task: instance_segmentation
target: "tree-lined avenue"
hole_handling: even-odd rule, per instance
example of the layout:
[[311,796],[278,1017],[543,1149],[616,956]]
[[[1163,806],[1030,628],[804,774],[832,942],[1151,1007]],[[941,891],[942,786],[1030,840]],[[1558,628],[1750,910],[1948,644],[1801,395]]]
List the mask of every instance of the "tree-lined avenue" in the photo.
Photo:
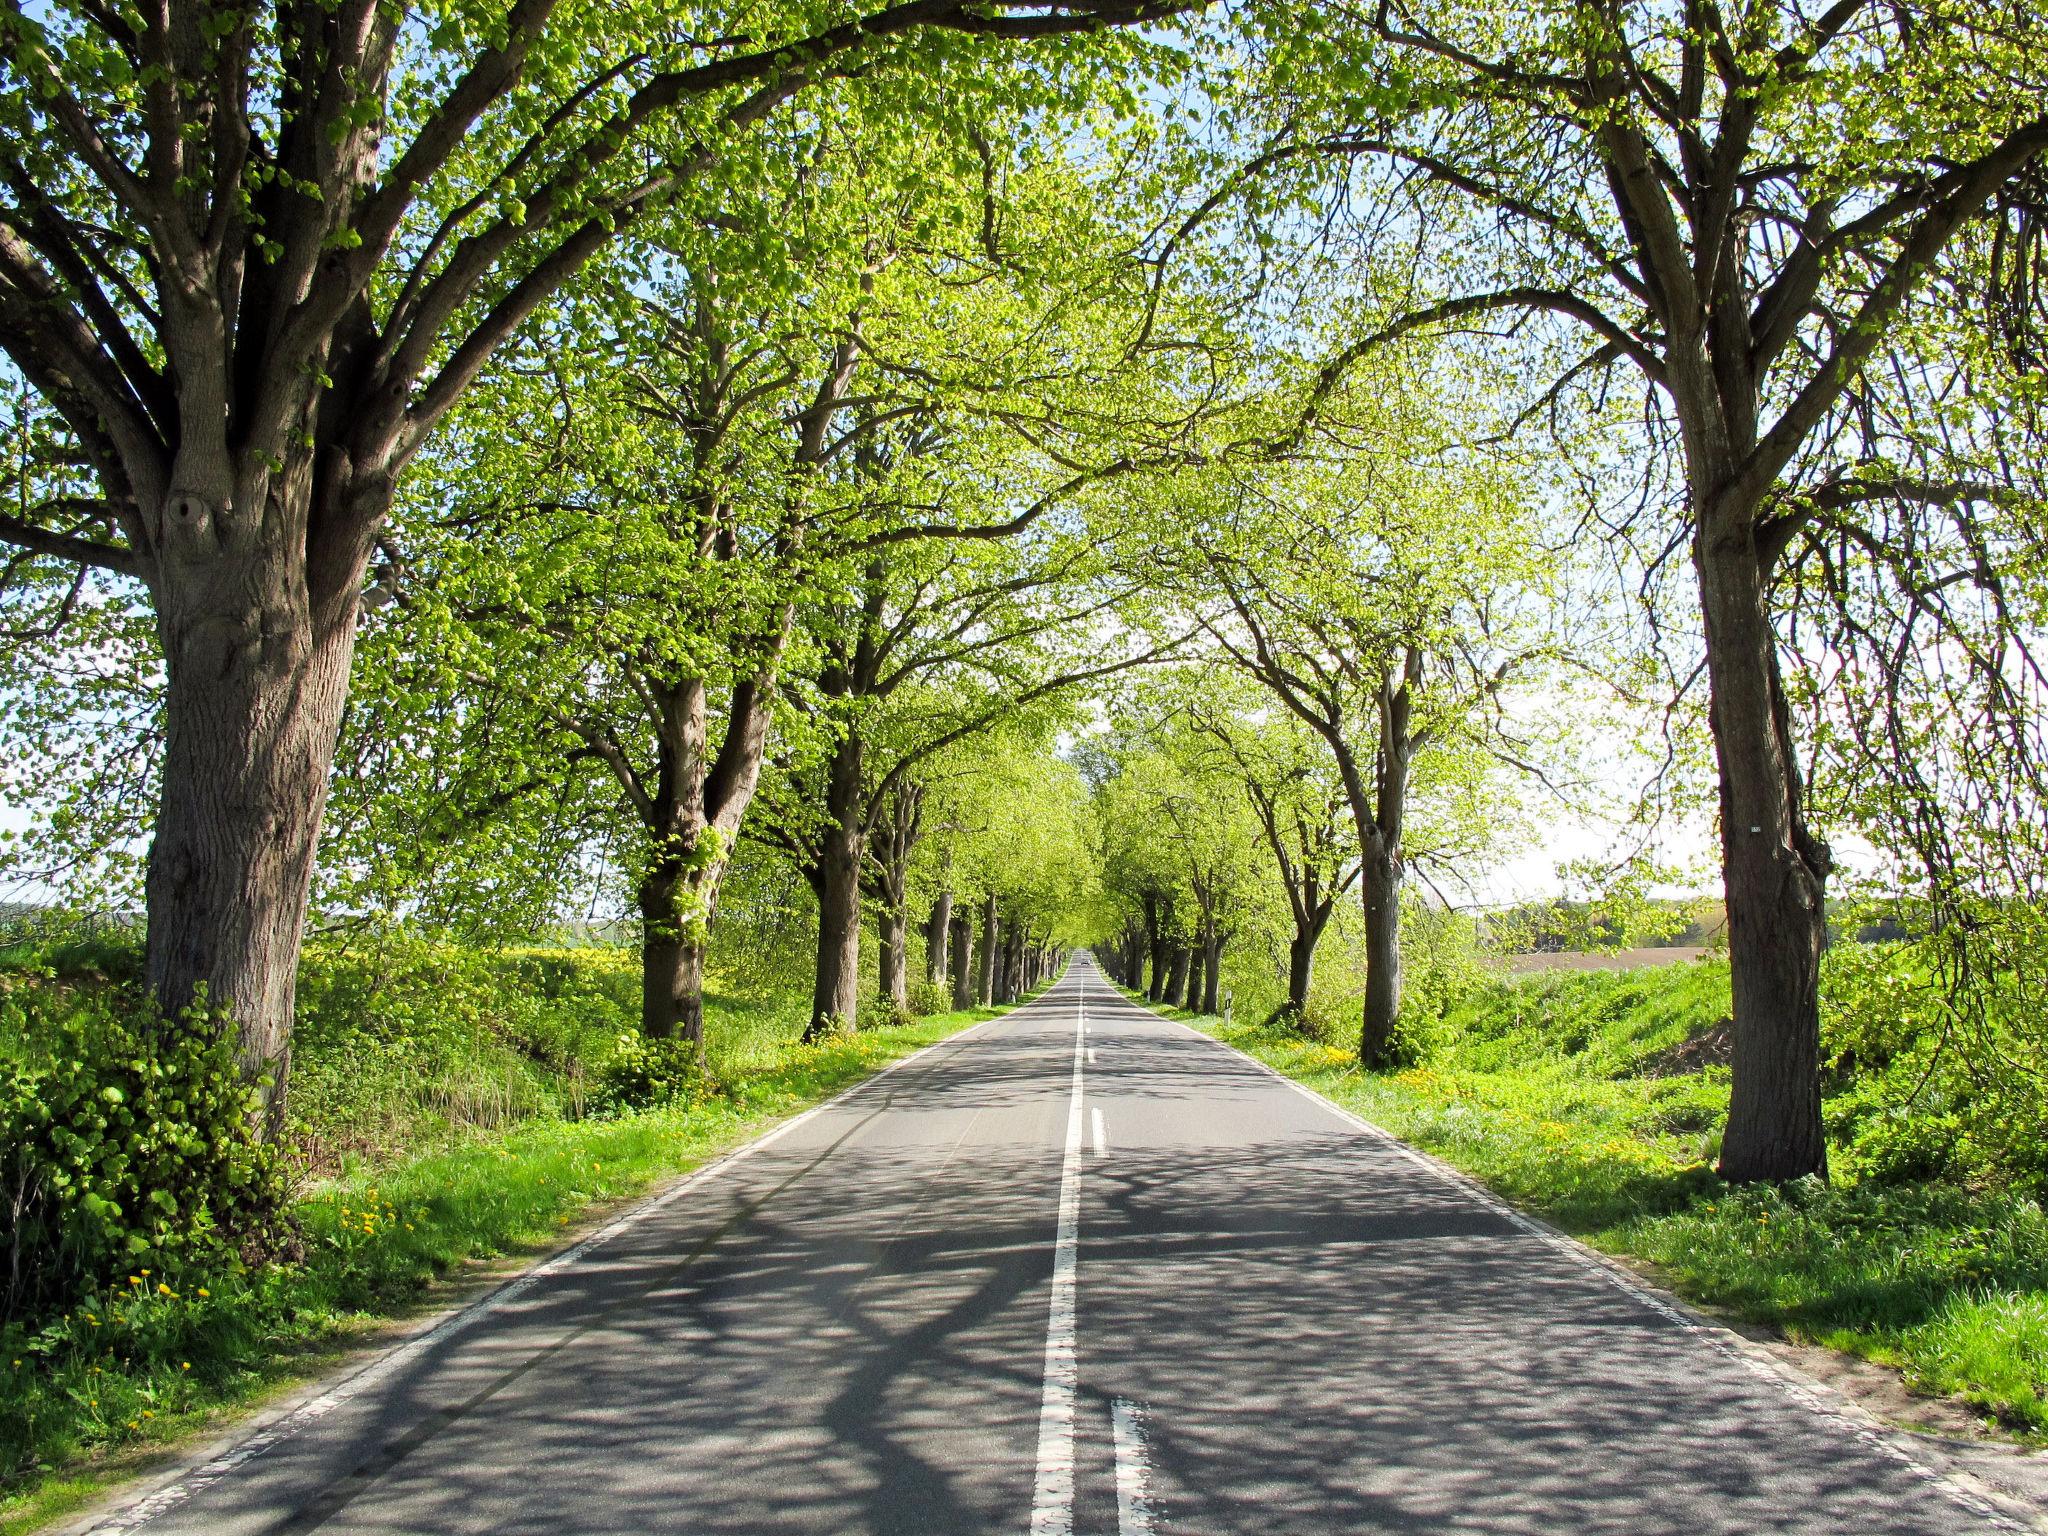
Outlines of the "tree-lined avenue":
[[913,1058],[683,1185],[405,1352],[329,1389],[256,1454],[169,1480],[177,1492],[98,1528],[177,1532],[985,1532],[1030,1530],[1044,1501],[1047,1331],[1067,1148],[1077,1148],[1072,1481],[1066,1528],[1082,1532],[1750,1532],[1950,1533],[1996,1526],[1996,1517],[1845,1420],[1814,1406],[1600,1264],[1232,1051],[1122,999],[1083,953],[1039,1000]]

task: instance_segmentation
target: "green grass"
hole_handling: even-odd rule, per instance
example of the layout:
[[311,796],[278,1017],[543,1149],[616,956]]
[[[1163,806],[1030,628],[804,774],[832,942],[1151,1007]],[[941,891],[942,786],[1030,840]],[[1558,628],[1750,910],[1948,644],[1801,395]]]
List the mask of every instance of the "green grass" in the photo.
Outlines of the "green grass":
[[1473,1176],[1504,1197],[1600,1249],[1644,1262],[1687,1299],[1805,1340],[1895,1365],[1915,1391],[1958,1398],[2024,1438],[2048,1437],[2048,1220],[2035,1198],[1995,1183],[1808,1181],[1783,1189],[1727,1187],[1711,1170],[1728,1096],[1725,1067],[1660,1076],[1668,1051],[1726,1016],[1726,968],[1705,964],[1623,974],[1552,976],[1478,990],[1451,1019],[1448,1043],[1424,1066],[1386,1075],[1363,1074],[1349,1050],[1279,1029],[1191,1017],[1189,1021]]
[[722,1084],[688,1103],[616,1118],[581,1120],[532,1116],[495,1131],[477,1127],[424,1155],[379,1166],[358,1151],[338,1175],[313,1185],[298,1209],[307,1240],[303,1264],[204,1283],[144,1273],[32,1333],[9,1331],[0,1369],[0,1536],[17,1536],[84,1505],[166,1445],[318,1369],[375,1324],[418,1306],[433,1282],[469,1261],[543,1251],[592,1206],[642,1192],[916,1050],[1006,1009],[981,1009],[838,1037],[810,1047],[794,1042],[771,1009],[717,1011],[709,1022]]

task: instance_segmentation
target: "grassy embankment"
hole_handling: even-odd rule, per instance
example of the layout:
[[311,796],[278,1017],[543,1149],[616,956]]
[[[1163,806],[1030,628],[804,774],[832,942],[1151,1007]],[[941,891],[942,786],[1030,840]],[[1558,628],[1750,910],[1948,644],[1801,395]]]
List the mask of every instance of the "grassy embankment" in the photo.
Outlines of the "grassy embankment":
[[[381,1323],[433,1300],[433,1283],[473,1261],[544,1252],[591,1207],[640,1193],[858,1081],[892,1061],[1004,1009],[940,1015],[802,1046],[803,1015],[793,1007],[716,995],[707,1011],[712,1074],[684,1100],[636,1112],[584,1117],[585,1088],[638,1009],[635,957],[615,950],[530,950],[491,955],[407,944],[366,953],[315,950],[302,985],[295,1110],[303,1182],[296,1212],[306,1243],[304,1263],[241,1274],[138,1274],[62,1316],[0,1328],[0,1536],[16,1536],[75,1509],[176,1441],[317,1371]],[[127,962],[120,952],[26,946],[0,953],[0,989],[91,987]],[[0,1050],[32,1050],[35,1042],[8,1039]]]
[[2028,1438],[2048,1435],[2048,1221],[2035,1197],[2001,1178],[1907,1177],[1859,1164],[1852,1133],[1856,1085],[1839,1083],[1828,1109],[1838,1139],[1836,1180],[1777,1189],[1731,1189],[1711,1173],[1727,1101],[1727,1068],[1708,1059],[1729,1007],[1725,961],[1621,973],[1553,974],[1480,985],[1448,1011],[1427,1064],[1389,1075],[1362,1074],[1349,1050],[1283,1029],[1204,1018],[1190,1021],[1479,1179],[1504,1197],[1602,1250],[1646,1262],[1680,1295],[1788,1334],[1896,1366],[1914,1391],[1957,1398]]

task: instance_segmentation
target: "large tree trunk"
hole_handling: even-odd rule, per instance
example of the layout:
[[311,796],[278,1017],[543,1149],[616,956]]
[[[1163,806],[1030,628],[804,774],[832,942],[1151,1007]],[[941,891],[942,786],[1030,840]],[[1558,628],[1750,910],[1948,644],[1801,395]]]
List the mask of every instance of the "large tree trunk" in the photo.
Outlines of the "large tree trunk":
[[1809,832],[1768,609],[1767,579],[1746,518],[1703,518],[1695,549],[1706,627],[1711,718],[1720,774],[1720,802],[1733,1000],[1731,1096],[1719,1170],[1729,1181],[1782,1181],[1827,1171],[1819,1078],[1819,968],[1826,941],[1825,888],[1832,861],[1828,847]]
[[1287,996],[1281,1012],[1297,1020],[1305,1018],[1312,983],[1315,954],[1323,924],[1317,923],[1312,926],[1298,926],[1289,943]]
[[910,1017],[908,937],[909,933],[908,900],[909,866],[921,834],[921,810],[924,791],[921,785],[902,782],[889,792],[886,807],[888,813],[879,827],[869,833],[868,861],[874,884],[870,893],[878,904],[879,962],[880,989],[895,1019]]
[[704,951],[701,923],[688,922],[680,904],[687,887],[687,873],[670,861],[649,870],[640,883],[638,901],[642,922],[642,1033],[649,1038],[682,1037],[693,1045],[700,1067],[704,1060],[703,1021],[703,985]]
[[863,742],[857,733],[849,731],[836,747],[827,771],[824,826],[814,887],[819,899],[819,925],[812,1012],[803,1037],[807,1043],[855,1026],[857,1016],[863,843],[862,800],[864,760]]
[[[185,1008],[200,993],[235,1019],[242,1072],[259,1096],[262,1130],[275,1136],[284,1124],[298,962],[333,758],[349,682],[362,558],[329,575],[324,597],[308,592],[304,546],[242,526],[232,536],[262,543],[238,558],[224,551],[229,530],[202,526],[190,531],[199,547],[188,564],[180,560],[183,540],[170,537],[154,587],[166,669],[165,730],[159,802],[147,868],[145,973],[150,992],[167,1015]],[[256,499],[290,497],[302,520],[311,494],[295,477],[280,476]],[[166,525],[197,501],[174,496]]]
[[964,1011],[974,1005],[974,962],[973,921],[971,913],[963,910],[954,915],[951,926],[951,962],[952,1004],[955,1011]]
[[1008,926],[1003,965],[1003,1002],[1014,1003],[1023,991],[1022,976],[1024,941],[1021,925],[1013,918]]
[[1158,1002],[1164,999],[1170,944],[1153,899],[1148,897],[1146,907],[1146,920],[1148,935],[1148,955],[1150,976],[1146,991],[1147,1001]]
[[1364,915],[1366,985],[1359,1051],[1360,1063],[1369,1070],[1379,1070],[1391,1064],[1393,1043],[1402,997],[1402,972],[1400,942],[1400,898],[1401,870],[1399,857],[1386,851],[1368,851],[1364,858],[1360,882]]
[[1206,989],[1208,973],[1208,951],[1205,939],[1198,934],[1192,953],[1187,994],[1187,1005],[1191,1011],[1201,1011],[1200,1005]]
[[1175,943],[1172,947],[1163,1001],[1167,1006],[1176,1007],[1182,1006],[1186,995],[1186,986],[1192,955],[1187,947]]
[[908,927],[907,916],[900,905],[890,904],[882,910],[878,923],[880,944],[879,952],[880,986],[897,1019],[910,1016],[907,955]]
[[949,888],[940,892],[934,902],[925,928],[927,969],[926,976],[928,985],[938,988],[945,981],[947,968],[947,947],[953,914],[953,895]]
[[1222,936],[1212,929],[1207,939],[1202,1010],[1206,1015],[1220,1017],[1220,960],[1223,944]]
[[996,896],[990,895],[984,901],[980,947],[980,964],[977,991],[978,1001],[984,1006],[990,1006],[995,1000],[996,968],[1000,938],[1000,924]]

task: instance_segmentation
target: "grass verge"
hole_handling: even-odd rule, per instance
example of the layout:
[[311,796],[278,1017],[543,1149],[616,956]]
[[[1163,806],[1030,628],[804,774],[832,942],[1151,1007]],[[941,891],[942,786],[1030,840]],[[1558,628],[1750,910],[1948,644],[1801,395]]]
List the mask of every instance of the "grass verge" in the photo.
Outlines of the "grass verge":
[[1711,1171],[1712,1140],[1726,1101],[1725,1070],[1650,1078],[1600,1076],[1575,1055],[1533,1054],[1517,1065],[1453,1046],[1433,1065],[1386,1075],[1364,1074],[1349,1051],[1278,1028],[1161,1010],[1243,1051],[1476,1178],[1498,1194],[1606,1253],[1644,1262],[1673,1291],[1705,1307],[1897,1368],[1912,1391],[1968,1404],[1993,1425],[2037,1443],[2048,1437],[2048,1223],[2037,1200],[2016,1191],[1955,1185],[1803,1182],[1783,1189],[1731,1187]]
[[532,1121],[372,1172],[349,1172],[318,1187],[297,1209],[307,1239],[304,1263],[201,1284],[174,1284],[145,1270],[34,1333],[10,1337],[0,1383],[0,1536],[20,1536],[74,1512],[185,1440],[289,1385],[316,1375],[378,1325],[417,1308],[433,1284],[467,1262],[547,1251],[592,1206],[642,1193],[661,1179],[687,1171],[909,1054],[1009,1008],[983,1008],[756,1054],[719,1089],[682,1104],[609,1119]]

